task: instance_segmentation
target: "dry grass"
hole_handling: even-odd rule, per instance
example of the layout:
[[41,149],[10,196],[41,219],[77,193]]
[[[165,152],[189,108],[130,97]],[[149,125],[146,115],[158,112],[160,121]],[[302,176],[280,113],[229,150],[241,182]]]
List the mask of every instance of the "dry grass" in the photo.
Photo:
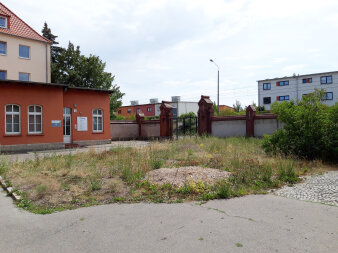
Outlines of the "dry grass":
[[[261,147],[261,140],[257,139],[234,138],[222,139],[211,137],[194,137],[174,141],[154,142],[147,147],[138,148],[118,147],[102,153],[89,152],[72,155],[60,156],[54,155],[48,158],[40,158],[36,157],[33,161],[9,163],[4,160],[0,161],[0,173],[19,191],[23,194],[25,203],[21,205],[30,209],[37,206],[45,208],[73,208],[79,206],[120,201],[164,201],[169,202],[184,199],[207,199],[238,196],[246,194],[263,192],[271,188],[278,187],[285,183],[293,183],[297,181],[299,176],[305,173],[318,172],[338,168],[326,165],[319,161],[307,161],[281,157],[272,157],[264,153]],[[178,189],[171,185],[157,186],[150,184],[145,178],[145,174],[153,169],[164,168],[176,168],[186,166],[197,166],[227,171],[233,173],[228,182],[220,181],[214,185],[208,185],[202,182],[188,182]]]

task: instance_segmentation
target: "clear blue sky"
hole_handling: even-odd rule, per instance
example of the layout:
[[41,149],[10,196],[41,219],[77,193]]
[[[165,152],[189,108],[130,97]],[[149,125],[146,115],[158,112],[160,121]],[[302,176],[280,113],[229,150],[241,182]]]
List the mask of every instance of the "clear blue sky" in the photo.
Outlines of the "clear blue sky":
[[211,96],[212,100],[216,100],[217,68],[208,60],[212,58],[220,67],[220,104],[232,105],[237,99],[245,105],[257,100],[257,80],[288,75],[338,70],[338,55],[337,51],[338,39],[338,0],[314,0],[235,0],[231,1],[213,0],[80,0],[67,0],[49,1],[33,0],[22,2],[22,0],[4,0],[4,4],[40,33],[45,20],[64,47],[70,41],[80,46],[83,54],[96,54],[107,63],[106,71],[112,72],[116,77],[115,81],[126,94],[123,100],[125,106],[132,100],[137,100],[141,103],[147,103],[149,98],[170,99],[171,96],[180,95],[183,100],[197,101],[201,94]]

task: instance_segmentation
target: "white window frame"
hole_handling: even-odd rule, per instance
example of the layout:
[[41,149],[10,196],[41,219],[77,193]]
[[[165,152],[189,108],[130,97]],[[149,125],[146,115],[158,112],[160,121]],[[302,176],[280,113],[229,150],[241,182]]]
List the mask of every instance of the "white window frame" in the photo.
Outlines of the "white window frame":
[[[26,45],[19,44],[19,58],[21,59],[25,59],[30,60],[31,58],[31,47]],[[28,47],[29,51],[29,57],[27,58],[28,57],[24,57],[20,56],[20,46],[24,47]]]
[[147,107],[147,112],[151,112],[152,111],[152,107]]
[[[31,134],[42,134],[43,130],[43,110],[42,106],[38,105],[29,105],[27,109],[28,113],[28,120],[27,118],[28,124],[28,133]],[[41,131],[36,131],[36,124],[37,126],[36,120],[36,116],[41,116]],[[29,119],[32,114],[34,117],[34,123],[33,121],[34,127],[34,131],[30,131],[30,119]],[[35,108],[40,106],[41,112],[36,112]],[[30,112],[29,109],[30,107],[34,107],[34,112]]]
[[[21,133],[21,106],[16,104],[6,104],[4,109],[5,111],[5,134],[8,135],[20,135]],[[11,115],[12,117],[12,123],[11,121],[12,126],[12,130],[14,125],[13,119],[15,118],[12,116],[16,115],[19,115],[19,132],[8,132],[7,129],[7,115]],[[19,112],[13,112],[13,106],[18,106],[19,108]],[[7,112],[6,107],[8,106],[12,106],[12,112]]]
[[[92,113],[93,125],[92,123],[93,128],[93,132],[98,133],[103,132],[103,110],[99,108],[95,108],[97,109],[93,109]],[[97,118],[97,127],[96,125],[97,130],[94,129],[94,118]],[[101,126],[102,124],[102,129],[99,129],[99,120],[100,118],[102,123]],[[99,111],[101,111],[101,115],[97,113],[98,114],[94,114],[94,113],[96,110]]]
[[0,18],[6,19],[5,20],[5,26],[0,26],[2,28],[3,28],[7,29],[8,27],[8,18],[3,16],[0,16]]
[[6,44],[5,45],[5,53],[0,53],[0,55],[6,56],[7,54],[7,42],[3,41],[0,41],[0,43]]

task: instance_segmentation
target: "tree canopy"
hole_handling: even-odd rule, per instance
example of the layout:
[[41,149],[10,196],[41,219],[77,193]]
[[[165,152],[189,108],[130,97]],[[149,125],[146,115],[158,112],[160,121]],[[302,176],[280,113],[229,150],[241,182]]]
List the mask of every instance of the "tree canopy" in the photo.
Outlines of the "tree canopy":
[[105,71],[106,64],[97,56],[90,54],[89,56],[81,55],[80,46],[75,46],[70,41],[67,48],[58,47],[53,45],[59,44],[56,40],[57,36],[52,33],[46,22],[45,21],[42,31],[42,35],[46,38],[52,41],[51,52],[51,83],[58,83],[67,84],[71,86],[78,87],[96,88],[110,90],[113,92],[110,96],[110,103],[111,117],[116,110],[116,109],[122,105],[122,101],[121,100],[124,94],[120,91],[120,87],[112,82],[114,82],[114,75]]

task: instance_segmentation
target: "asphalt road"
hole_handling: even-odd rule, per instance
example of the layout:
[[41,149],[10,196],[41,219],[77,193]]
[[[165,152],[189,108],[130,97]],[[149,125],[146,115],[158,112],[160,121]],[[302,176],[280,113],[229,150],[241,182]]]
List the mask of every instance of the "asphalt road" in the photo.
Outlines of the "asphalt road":
[[338,252],[338,207],[296,200],[270,195],[262,195],[250,196],[228,200],[210,201],[203,205],[193,202],[181,204],[119,204],[105,205],[60,212],[49,215],[36,215],[20,210],[13,205],[12,200],[0,191],[0,252],[15,253],[27,252],[31,253],[68,252],[178,252],[255,252],[260,253],[269,252],[302,252],[329,253]]

